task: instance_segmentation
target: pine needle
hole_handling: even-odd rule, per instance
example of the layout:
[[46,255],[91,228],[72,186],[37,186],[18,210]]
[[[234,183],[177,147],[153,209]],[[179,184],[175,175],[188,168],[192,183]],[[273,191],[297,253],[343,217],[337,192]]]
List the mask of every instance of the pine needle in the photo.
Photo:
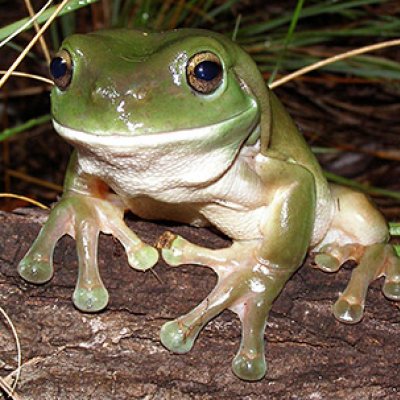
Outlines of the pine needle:
[[2,87],[27,54],[36,43],[42,35],[61,11],[67,4],[71,0],[63,0],[55,10],[51,16],[36,34],[33,38],[17,58],[12,65],[8,70],[4,76],[0,80],[0,90]]
[[[49,64],[51,60],[49,50],[45,40],[43,36],[42,35],[39,39],[40,44],[47,63],[48,64]],[[31,17],[31,18],[35,17],[35,12],[31,3],[31,0],[23,0],[25,1],[25,5]],[[41,29],[35,19],[33,22],[34,27],[37,33]]]
[[1,384],[2,389],[10,396],[13,397],[13,393],[20,377],[22,361],[22,355],[20,343],[18,335],[15,327],[11,319],[1,306],[0,308],[0,312],[9,325],[15,340],[17,351],[17,366],[16,375],[12,386],[10,388],[2,379]]
[[400,45],[400,39],[391,40],[375,44],[362,47],[349,51],[333,56],[310,65],[300,69],[276,81],[269,85],[270,89],[273,89],[294,79],[305,74],[323,67],[330,64],[362,54],[386,48]]
[[30,203],[39,207],[43,209],[48,209],[50,208],[40,202],[22,195],[18,195],[10,193],[0,193],[0,198],[14,198]]
[[7,37],[2,41],[0,43],[0,48],[2,47],[20,33],[27,29],[31,24],[35,22],[44,11],[49,7],[53,0],[49,0],[38,12],[23,24],[20,28],[16,30]]
[[[27,73],[19,71],[13,71],[10,75],[12,76],[28,78],[37,80],[43,82],[48,83],[46,84],[54,85],[54,82],[48,78],[38,75]],[[4,75],[8,73],[8,71],[2,70],[0,70],[0,75]]]

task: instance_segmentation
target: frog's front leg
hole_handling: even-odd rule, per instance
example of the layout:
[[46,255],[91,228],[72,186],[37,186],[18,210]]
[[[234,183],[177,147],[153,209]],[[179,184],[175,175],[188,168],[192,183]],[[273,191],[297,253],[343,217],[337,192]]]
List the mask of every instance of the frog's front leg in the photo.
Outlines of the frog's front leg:
[[230,248],[217,250],[206,249],[190,243],[181,237],[168,233],[164,234],[159,241],[163,256],[167,263],[173,266],[184,264],[199,264],[211,267],[218,274],[218,283],[206,299],[189,313],[164,325],[161,331],[161,341],[171,351],[182,353],[189,351],[200,331],[207,322],[225,309],[230,309],[239,316],[242,326],[242,338],[239,350],[232,363],[233,372],[241,378],[247,380],[257,380],[262,378],[266,371],[264,348],[264,332],[269,312],[273,302],[295,270],[300,266],[309,245],[312,232],[315,206],[313,177],[304,168],[292,166],[281,170],[280,177],[284,183],[284,174],[288,171],[287,184],[276,190],[266,211],[265,219],[260,225],[263,238],[251,240],[236,240]]
[[97,253],[98,239],[100,232],[114,235],[124,246],[127,254],[129,263],[134,269],[145,270],[153,266],[158,261],[158,254],[157,250],[143,243],[126,225],[123,220],[124,207],[115,195],[109,193],[101,182],[94,178],[80,175],[77,166],[76,154],[74,154],[69,165],[65,185],[64,193],[61,199],[52,210],[47,221],[28,252],[19,264],[18,270],[21,276],[27,281],[38,284],[47,282],[53,275],[53,252],[56,244],[63,235],[68,234],[76,239],[79,267],[78,278],[73,297],[73,301],[76,307],[83,311],[94,312],[102,309],[108,304],[108,293],[100,277],[97,261]]

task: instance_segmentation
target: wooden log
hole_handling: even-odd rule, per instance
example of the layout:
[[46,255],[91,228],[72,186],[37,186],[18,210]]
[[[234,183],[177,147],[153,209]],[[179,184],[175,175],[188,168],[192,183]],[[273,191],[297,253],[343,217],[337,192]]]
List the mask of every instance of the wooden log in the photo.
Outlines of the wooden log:
[[[47,216],[46,212],[23,210],[18,213],[0,213],[0,305],[14,322],[22,345],[23,369],[17,392],[24,400],[108,399],[316,399],[398,399],[400,395],[399,311],[396,304],[385,299],[380,290],[380,282],[375,282],[369,292],[365,316],[360,324],[349,326],[336,321],[331,312],[331,306],[349,279],[350,269],[346,268],[332,276],[311,268],[309,260],[289,282],[274,305],[266,330],[266,357],[270,368],[265,379],[254,383],[242,382],[231,373],[230,364],[239,344],[241,326],[233,313],[225,312],[209,324],[200,335],[193,350],[185,355],[172,354],[160,345],[159,330],[163,323],[188,311],[204,298],[217,281],[210,269],[196,266],[167,267],[162,261],[154,268],[162,283],[150,272],[143,273],[132,270],[128,265],[122,246],[110,236],[101,236],[99,248],[99,263],[103,279],[111,295],[107,310],[97,314],[84,314],[74,308],[71,299],[77,274],[77,260],[73,240],[67,237],[61,240],[55,252],[55,276],[48,284],[37,286],[25,283],[17,274],[16,266],[29,247]],[[224,247],[230,242],[210,230],[174,225],[166,225],[132,220],[128,223],[147,243],[154,243],[163,230],[170,229],[197,243],[212,247]],[[11,332],[5,321],[0,321],[0,373],[3,378],[16,367],[16,354]]]

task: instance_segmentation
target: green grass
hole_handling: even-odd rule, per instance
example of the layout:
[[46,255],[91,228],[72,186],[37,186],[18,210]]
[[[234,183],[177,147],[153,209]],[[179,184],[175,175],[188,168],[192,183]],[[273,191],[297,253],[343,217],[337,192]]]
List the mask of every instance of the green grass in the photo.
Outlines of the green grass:
[[0,132],[0,142],[5,140],[10,139],[10,138],[35,127],[43,124],[52,120],[50,114],[47,114],[40,117],[34,118],[27,121],[12,128],[5,129],[3,132]]
[[[181,26],[202,27],[210,27],[223,32],[231,37],[234,33],[235,40],[251,53],[259,64],[262,71],[272,71],[270,82],[277,74],[295,70],[322,59],[304,51],[308,46],[325,45],[339,41],[345,43],[350,39],[368,38],[372,41],[398,37],[400,30],[400,17],[396,15],[374,15],[366,6],[371,7],[389,2],[386,0],[357,0],[332,2],[331,0],[298,0],[296,8],[278,15],[266,16],[265,21],[259,22],[255,15],[242,15],[239,28],[235,24],[237,16],[232,15],[231,8],[240,4],[240,0],[228,0],[218,5],[212,0],[163,1],[153,0],[115,0],[110,3],[111,12],[106,27],[129,27],[152,30],[168,29]],[[356,76],[371,79],[383,79],[400,80],[400,64],[382,57],[372,54],[367,57],[359,57],[325,67],[324,70],[335,74]],[[60,29],[54,24],[51,31],[54,49],[58,47],[62,38],[74,32],[77,26],[76,11],[99,1],[97,0],[71,0],[70,5],[61,12],[62,16],[57,23]],[[309,21],[333,16],[341,17],[340,25],[310,29]],[[25,23],[26,18],[0,29],[0,40],[2,40]],[[48,19],[55,6],[40,15],[38,22],[42,23]],[[21,49],[12,41],[9,45],[18,50]],[[61,30],[63,37],[58,37]]]
[[304,0],[298,0],[296,7],[293,13],[288,31],[285,37],[284,43],[274,67],[270,76],[268,83],[271,84],[274,80],[283,61],[289,45],[291,44],[298,21],[304,4]]
[[[99,1],[100,0],[71,0],[68,6],[67,6],[61,11],[60,16],[68,14],[73,12],[81,8],[86,7],[90,5]],[[29,16],[20,20],[1,28],[0,29],[0,40],[3,40],[21,27],[29,20]],[[44,12],[36,21],[40,24],[46,22],[57,7],[58,6],[53,6]],[[33,26],[29,25],[25,30],[29,29]]]

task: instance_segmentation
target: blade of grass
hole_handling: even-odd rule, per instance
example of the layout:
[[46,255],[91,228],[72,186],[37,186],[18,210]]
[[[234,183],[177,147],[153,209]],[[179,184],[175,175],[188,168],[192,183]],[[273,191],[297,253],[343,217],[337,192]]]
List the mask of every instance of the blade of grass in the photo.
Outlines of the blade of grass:
[[171,6],[174,0],[167,0],[163,2],[155,19],[155,21],[153,24],[153,25],[156,30],[160,30],[163,25],[164,20],[167,12],[168,10]]
[[168,29],[174,29],[176,28],[181,15],[184,9],[184,8],[186,1],[184,0],[178,0],[172,15],[168,24]]
[[[0,40],[5,38],[26,24],[30,20],[29,16],[6,26],[0,29]],[[70,3],[57,15],[63,15],[77,10],[88,5],[98,2],[100,0],[70,0]],[[43,12],[37,19],[37,23],[41,24],[47,21],[57,8],[59,6],[54,6]],[[32,24],[30,22],[21,32],[29,29]]]
[[[195,27],[199,25],[202,21],[206,21],[209,22],[213,21],[213,18],[208,15],[208,11],[212,6],[214,2],[214,0],[205,0],[203,5],[200,7],[196,7],[196,12],[192,13],[191,17],[196,17],[190,25],[186,23],[186,26]],[[189,18],[189,22],[190,20],[192,18]]]
[[49,0],[36,14],[27,19],[27,21],[18,29],[17,29],[0,42],[0,48],[2,47],[20,33],[27,29],[29,29],[34,22],[40,17],[50,5],[51,4],[53,0]]
[[206,13],[205,6],[200,4],[204,1],[202,0],[192,0],[185,2],[184,8],[180,14],[180,16],[178,22],[179,25],[192,26],[192,22],[195,16],[202,13]]
[[[354,1],[334,2],[330,1],[318,2],[318,4],[304,8],[302,14],[301,19],[314,16],[337,13],[343,10],[359,7],[365,5],[380,4],[387,1],[377,0],[352,0]],[[238,33],[242,36],[250,36],[269,31],[290,23],[292,17],[292,13],[289,13],[283,16],[275,18],[269,21],[256,24],[252,24],[246,28],[242,28]]]
[[389,225],[390,230],[390,234],[393,236],[400,236],[400,223],[398,222],[390,222]]
[[67,4],[70,0],[63,0],[54,11],[53,13],[40,29],[35,35],[25,48],[24,50],[17,58],[8,70],[6,74],[0,79],[0,89],[8,79],[12,73],[18,66],[25,57],[26,55],[35,44],[41,36],[47,29],[60,12]]
[[311,149],[314,154],[334,154],[341,153],[342,151],[341,149],[330,147],[312,146],[311,145]]
[[219,6],[208,12],[208,16],[214,18],[218,15],[230,8],[234,5],[234,4],[240,2],[237,0],[229,0],[225,2],[224,2]]
[[9,128],[0,133],[0,142],[1,142],[14,136],[18,134],[34,127],[45,123],[50,121],[51,119],[51,114],[47,114],[40,117],[31,119],[24,123],[12,128]]
[[[320,67],[320,71],[332,72],[360,77],[370,80],[380,80],[384,79],[389,80],[400,80],[400,63],[383,59],[382,60],[387,61],[387,63],[380,60],[375,60],[375,57],[370,60],[359,57],[355,57],[346,61],[340,61]],[[291,52],[281,67],[286,70],[299,70],[304,67],[312,64],[320,60],[314,57],[304,56],[302,57],[295,53]],[[257,55],[252,58],[258,63],[260,71],[264,72],[268,72],[272,70],[275,64],[275,58],[273,55],[267,56],[259,56]],[[297,78],[304,78],[304,74]]]
[[[44,56],[47,63],[48,65],[50,62],[50,56],[48,47],[43,36],[39,37],[39,42]],[[23,0],[25,1],[25,5],[28,11],[31,18],[35,17],[35,12],[31,3],[31,0]],[[32,22],[36,32],[38,32],[40,28],[38,22],[37,24],[36,19]]]
[[237,35],[239,28],[242,17],[242,16],[243,15],[239,14],[236,20],[234,29],[232,35],[232,41],[235,42],[237,37]]
[[[389,21],[384,19],[377,21],[369,21],[361,26],[354,26],[351,28],[347,28],[308,30],[303,30],[294,34],[290,43],[289,48],[302,47],[318,44],[326,44],[332,41],[337,41],[338,38],[363,37],[371,37],[372,40],[376,40],[376,37],[389,38],[395,38],[399,36],[400,26],[400,18]],[[284,45],[284,38],[282,33],[278,32],[271,32],[267,37],[264,35],[257,35],[250,38],[238,36],[238,41],[248,52],[279,51]]]
[[121,5],[122,1],[120,0],[113,0],[112,3],[111,22],[111,27],[115,27],[118,25],[120,9],[121,9]]
[[55,20],[53,24],[50,27],[50,34],[52,46],[53,49],[58,49],[60,46],[60,36],[58,31],[58,27],[57,20]]
[[21,200],[37,206],[37,207],[48,210],[50,208],[40,202],[25,196],[15,194],[11,193],[0,193],[0,198],[13,198]]
[[297,77],[335,62],[369,52],[393,46],[397,46],[400,45],[400,39],[393,39],[395,40],[388,41],[366,46],[359,48],[343,53],[334,56],[300,69],[271,84],[269,88],[273,89]]
[[354,188],[368,194],[379,196],[384,196],[398,200],[400,200],[400,192],[394,191],[389,190],[376,187],[361,183],[348,178],[343,177],[330,172],[324,171],[324,174],[328,180],[337,183]]
[[[26,73],[18,71],[13,71],[11,75],[14,76],[20,77],[33,79],[53,85],[54,84],[53,81],[45,77],[37,75]],[[4,75],[8,72],[7,71],[3,70],[0,70],[0,75]]]
[[60,16],[59,21],[61,27],[62,35],[63,38],[67,37],[74,33],[76,30],[76,20],[75,13],[69,13],[64,15]]
[[[143,28],[147,27],[150,18],[151,12],[150,13],[152,0],[142,0],[139,9],[136,14],[136,16],[134,22],[134,27]],[[127,2],[125,5],[126,6]]]
[[279,69],[281,65],[287,49],[293,35],[303,7],[304,0],[298,0],[292,17],[289,29],[285,38],[284,46],[279,56],[278,60],[272,73],[267,84],[271,84],[274,80]]
[[[220,5],[213,9],[208,12],[207,13],[207,18],[214,18],[218,16],[220,14],[224,12],[235,4],[239,2],[241,0],[227,0]],[[203,22],[206,19],[203,17],[200,21],[194,24],[193,23],[193,27],[197,27],[199,23]]]

